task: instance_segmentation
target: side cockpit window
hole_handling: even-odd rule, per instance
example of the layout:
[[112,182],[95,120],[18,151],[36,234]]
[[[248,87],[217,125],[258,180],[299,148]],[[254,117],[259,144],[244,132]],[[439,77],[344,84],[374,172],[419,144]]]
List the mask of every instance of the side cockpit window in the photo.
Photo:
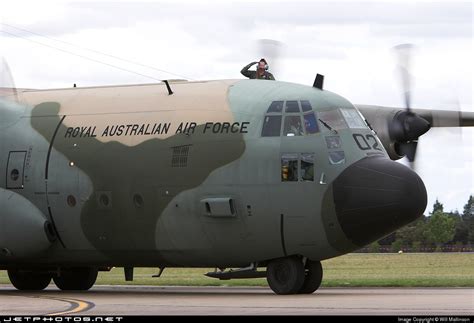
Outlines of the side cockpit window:
[[296,100],[289,100],[287,101],[273,101],[270,105],[265,115],[262,130],[262,137],[289,136],[301,136],[314,134],[320,131],[316,116],[309,101],[305,100],[300,101]]
[[335,130],[345,129],[348,128],[348,127],[339,109],[331,109],[333,110],[324,111],[320,111],[318,114],[319,118],[330,127]]
[[314,154],[312,153],[302,153],[301,156],[301,166],[300,164],[301,180],[304,181],[314,181]]
[[314,163],[315,157],[314,153],[288,153],[286,154],[282,154],[281,159],[281,178],[282,182],[314,181]]
[[367,128],[367,124],[363,118],[357,110],[353,108],[339,108],[330,110],[318,112],[318,116],[322,122],[321,123],[327,127],[329,127],[332,129],[337,130],[349,128],[353,129],[360,128]]
[[340,109],[341,112],[349,127],[350,128],[365,128],[367,127],[365,122],[360,115],[355,109]]

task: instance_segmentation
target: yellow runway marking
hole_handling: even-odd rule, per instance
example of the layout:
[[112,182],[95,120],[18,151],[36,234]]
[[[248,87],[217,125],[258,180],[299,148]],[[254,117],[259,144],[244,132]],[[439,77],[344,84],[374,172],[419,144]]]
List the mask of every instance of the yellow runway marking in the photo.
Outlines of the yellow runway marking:
[[47,313],[46,316],[57,316],[72,315],[87,311],[88,310],[92,309],[95,305],[94,303],[76,299],[64,298],[44,296],[30,296],[33,298],[37,298],[54,300],[62,302],[65,302],[70,304],[70,306],[67,310],[60,312]]

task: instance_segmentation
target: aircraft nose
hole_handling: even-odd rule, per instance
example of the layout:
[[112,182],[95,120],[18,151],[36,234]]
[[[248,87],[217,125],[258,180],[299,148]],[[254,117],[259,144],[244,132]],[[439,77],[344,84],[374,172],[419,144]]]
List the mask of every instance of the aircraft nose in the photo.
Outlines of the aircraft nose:
[[367,157],[353,164],[343,171],[336,179],[333,184],[333,192],[337,218],[344,233],[350,241],[359,246],[363,246],[384,236],[411,222],[423,214],[427,203],[427,195],[425,187],[421,179],[414,171],[403,165],[382,157]]

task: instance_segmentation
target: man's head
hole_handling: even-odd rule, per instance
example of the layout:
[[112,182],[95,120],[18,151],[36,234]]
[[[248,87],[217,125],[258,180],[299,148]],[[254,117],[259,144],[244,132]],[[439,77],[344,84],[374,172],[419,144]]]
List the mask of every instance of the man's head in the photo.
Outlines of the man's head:
[[258,62],[257,69],[258,71],[262,72],[266,70],[268,70],[268,65],[265,59],[263,58]]

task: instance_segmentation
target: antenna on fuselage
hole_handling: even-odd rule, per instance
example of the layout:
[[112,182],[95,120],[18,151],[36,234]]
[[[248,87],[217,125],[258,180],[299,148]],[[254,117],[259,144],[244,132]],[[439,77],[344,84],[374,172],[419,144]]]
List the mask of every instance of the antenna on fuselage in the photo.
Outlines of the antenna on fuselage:
[[168,80],[163,80],[163,81],[166,85],[168,92],[169,95],[171,95],[175,92],[172,91],[170,86]]
[[324,76],[325,75],[317,74],[313,84],[313,87],[317,88],[321,90],[323,90]]

